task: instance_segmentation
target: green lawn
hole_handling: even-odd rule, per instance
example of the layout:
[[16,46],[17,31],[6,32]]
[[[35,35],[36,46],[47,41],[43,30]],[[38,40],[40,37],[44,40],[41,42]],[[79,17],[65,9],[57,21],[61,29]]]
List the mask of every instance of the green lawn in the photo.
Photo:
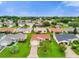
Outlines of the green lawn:
[[[65,57],[65,53],[62,51],[61,51],[60,47],[52,37],[51,40],[52,38],[51,42],[45,44],[48,46],[49,46],[47,52],[44,52],[44,48],[43,47],[39,47],[38,50],[38,56],[41,57]],[[46,48],[45,47],[45,49],[46,49]]]
[[20,57],[18,58],[23,57],[21,58],[26,57],[28,56],[30,52],[30,48],[32,48],[28,45],[30,44],[30,40],[31,34],[28,34],[28,40],[27,38],[25,42],[19,42],[15,45],[18,46],[19,50],[17,53],[12,54],[10,50],[11,48],[8,47],[3,50],[0,54],[0,57],[15,57],[13,58],[18,57]]
[[79,55],[79,51],[75,49],[71,49],[78,55]]
[[79,55],[79,40],[74,40],[76,41],[73,41],[71,46],[73,51],[78,55]]

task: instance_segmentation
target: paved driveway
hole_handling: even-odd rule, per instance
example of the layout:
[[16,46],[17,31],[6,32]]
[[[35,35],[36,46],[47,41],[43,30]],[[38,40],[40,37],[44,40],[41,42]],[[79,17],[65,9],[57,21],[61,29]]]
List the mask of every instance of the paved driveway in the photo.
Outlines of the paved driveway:
[[76,53],[75,55],[75,52],[73,52],[70,46],[67,46],[67,48],[65,52],[66,56],[66,58],[79,58],[79,57]]
[[37,51],[37,46],[32,46],[31,49],[30,53],[28,57],[29,58],[38,58]]
[[41,42],[37,41],[31,41],[31,48],[30,53],[28,57],[29,58],[38,58],[37,52],[38,46],[38,44]]

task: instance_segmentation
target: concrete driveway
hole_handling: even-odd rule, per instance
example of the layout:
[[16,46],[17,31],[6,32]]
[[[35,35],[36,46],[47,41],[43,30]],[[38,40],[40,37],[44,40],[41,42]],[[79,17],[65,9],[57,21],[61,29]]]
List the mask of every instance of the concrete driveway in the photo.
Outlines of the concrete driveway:
[[66,58],[79,58],[79,55],[75,54],[75,52],[73,52],[70,46],[67,46],[67,48],[65,52],[66,56]]
[[38,44],[41,42],[37,41],[31,41],[31,48],[30,53],[28,57],[29,58],[38,58],[37,52],[38,46]]

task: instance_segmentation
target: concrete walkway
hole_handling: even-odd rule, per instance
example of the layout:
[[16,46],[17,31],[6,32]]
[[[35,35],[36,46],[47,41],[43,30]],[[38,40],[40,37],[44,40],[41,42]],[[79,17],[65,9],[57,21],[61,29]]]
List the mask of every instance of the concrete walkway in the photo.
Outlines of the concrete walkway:
[[75,55],[75,52],[73,52],[70,46],[67,46],[67,48],[65,52],[66,56],[66,58],[79,58],[79,57],[76,53]]

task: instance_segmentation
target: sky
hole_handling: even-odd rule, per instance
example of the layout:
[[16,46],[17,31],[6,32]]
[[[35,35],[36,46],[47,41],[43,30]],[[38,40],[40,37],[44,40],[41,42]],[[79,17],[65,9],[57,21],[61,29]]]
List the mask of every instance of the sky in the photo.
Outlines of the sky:
[[4,15],[11,16],[79,16],[79,2],[77,1],[0,1],[0,16],[6,16]]

